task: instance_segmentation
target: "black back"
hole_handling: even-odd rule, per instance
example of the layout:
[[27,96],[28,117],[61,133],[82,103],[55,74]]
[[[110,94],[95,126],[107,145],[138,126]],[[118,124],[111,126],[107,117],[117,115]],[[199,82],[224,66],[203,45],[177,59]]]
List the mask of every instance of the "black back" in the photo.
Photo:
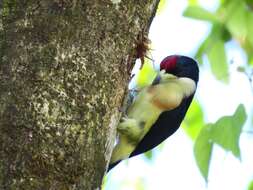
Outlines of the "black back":
[[184,118],[193,97],[193,95],[185,99],[181,102],[180,106],[172,110],[163,112],[159,117],[157,121],[151,128],[148,132],[140,142],[136,148],[131,154],[130,157],[140,154],[152,149],[158,145],[174,133],[179,127]]

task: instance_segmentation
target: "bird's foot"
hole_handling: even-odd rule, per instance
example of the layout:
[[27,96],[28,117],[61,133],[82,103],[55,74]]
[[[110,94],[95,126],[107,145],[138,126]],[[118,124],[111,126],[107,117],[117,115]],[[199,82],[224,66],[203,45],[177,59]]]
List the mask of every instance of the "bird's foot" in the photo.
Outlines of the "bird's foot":
[[131,139],[135,141],[139,139],[143,130],[143,126],[141,126],[139,122],[136,120],[131,118],[125,117],[123,117],[122,120],[118,126],[117,129],[119,133],[126,136]]

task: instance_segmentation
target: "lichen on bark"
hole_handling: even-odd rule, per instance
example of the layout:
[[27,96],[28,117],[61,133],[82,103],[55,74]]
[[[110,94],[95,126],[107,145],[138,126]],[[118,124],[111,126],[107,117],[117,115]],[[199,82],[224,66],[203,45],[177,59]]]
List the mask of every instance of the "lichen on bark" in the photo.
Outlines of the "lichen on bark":
[[35,1],[6,0],[1,4],[0,43],[0,148],[0,189],[94,189],[99,188],[107,164],[109,160],[115,136],[115,129],[120,117],[119,109],[121,105],[129,77],[128,66],[130,58],[134,55],[134,49],[137,35],[148,26],[158,1],[148,0],[140,2],[130,1],[124,1],[114,4],[110,1],[51,0]]

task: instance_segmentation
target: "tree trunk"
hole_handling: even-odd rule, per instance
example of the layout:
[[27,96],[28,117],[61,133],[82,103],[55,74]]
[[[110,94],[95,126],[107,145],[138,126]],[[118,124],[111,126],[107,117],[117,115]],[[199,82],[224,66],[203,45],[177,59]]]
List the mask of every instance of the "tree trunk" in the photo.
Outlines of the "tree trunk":
[[119,111],[129,79],[129,66],[133,64],[137,37],[143,30],[147,30],[153,17],[159,0],[128,1],[114,0],[36,0],[5,0],[0,2],[0,12],[1,16],[0,29],[0,157],[0,189],[49,190],[70,190],[79,189],[88,190],[99,189],[108,163],[110,159],[116,132],[116,127],[121,115]]

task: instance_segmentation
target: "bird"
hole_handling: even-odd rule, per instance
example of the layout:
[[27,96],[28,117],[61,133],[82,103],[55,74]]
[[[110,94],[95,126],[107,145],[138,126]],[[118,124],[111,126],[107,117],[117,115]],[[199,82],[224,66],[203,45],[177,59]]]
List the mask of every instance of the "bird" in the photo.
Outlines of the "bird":
[[110,162],[107,171],[108,172],[119,163],[123,160],[146,152],[157,146],[177,131],[183,120],[195,94],[199,78],[199,70],[197,62],[193,59],[189,57],[181,55],[170,55],[163,59],[160,64],[160,70],[156,77],[151,84],[141,89],[140,91],[127,110],[126,114],[122,119],[117,128],[119,136],[118,141],[113,150]]

